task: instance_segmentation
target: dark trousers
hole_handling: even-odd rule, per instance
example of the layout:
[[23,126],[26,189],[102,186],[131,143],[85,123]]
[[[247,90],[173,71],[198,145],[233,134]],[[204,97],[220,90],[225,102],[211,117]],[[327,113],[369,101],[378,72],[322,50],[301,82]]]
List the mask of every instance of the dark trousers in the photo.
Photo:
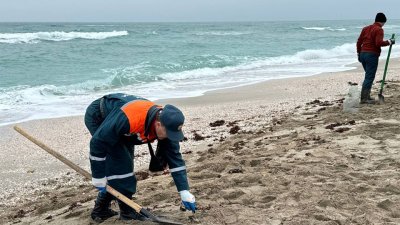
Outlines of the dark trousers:
[[[116,175],[121,175],[131,173],[133,173],[133,169],[134,145],[127,145],[127,143],[121,141],[114,145],[111,151],[107,152],[106,161],[105,160],[106,170],[106,175],[109,180],[107,181],[109,185],[130,199],[136,191],[137,180],[135,176],[131,176],[124,178],[115,178]],[[100,109],[100,105],[103,100],[97,99],[90,104],[87,109],[84,118],[85,124],[87,128],[91,134],[93,136],[97,130],[101,127],[103,121],[106,119],[107,115],[103,115]]]
[[360,56],[360,60],[364,69],[365,73],[365,78],[363,83],[362,88],[366,90],[370,90],[372,88],[373,82],[375,78],[376,73],[378,66],[379,57],[377,54],[368,52],[361,52]]

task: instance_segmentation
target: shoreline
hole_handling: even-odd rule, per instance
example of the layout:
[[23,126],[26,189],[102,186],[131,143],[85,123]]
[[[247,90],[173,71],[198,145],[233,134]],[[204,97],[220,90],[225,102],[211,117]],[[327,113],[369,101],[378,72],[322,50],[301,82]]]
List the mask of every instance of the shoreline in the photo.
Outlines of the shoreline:
[[[192,96],[181,97],[171,98],[166,98],[154,100],[152,101],[157,102],[165,102],[170,100],[171,99],[177,99],[180,101],[185,101],[186,99],[190,99],[204,96],[205,95],[212,94],[213,92],[217,92],[217,93],[226,89],[239,89],[243,87],[251,86],[266,83],[272,81],[278,80],[297,79],[306,78],[316,76],[322,76],[325,74],[335,73],[339,73],[353,70],[357,69],[357,63],[350,63],[342,66],[349,69],[337,72],[323,72],[312,75],[296,76],[292,77],[280,78],[272,78],[268,80],[262,81],[257,81],[244,84],[242,84],[235,86],[224,87],[212,90],[208,90],[198,95]],[[29,122],[31,121],[40,120],[55,119],[71,117],[76,117],[83,116],[83,114],[75,114],[73,115],[69,115],[55,116],[43,118],[36,118],[30,119],[32,118],[23,119],[19,121],[10,122],[6,122],[2,124],[0,124],[0,128],[5,126]],[[134,95],[136,94],[134,93],[130,93]]]

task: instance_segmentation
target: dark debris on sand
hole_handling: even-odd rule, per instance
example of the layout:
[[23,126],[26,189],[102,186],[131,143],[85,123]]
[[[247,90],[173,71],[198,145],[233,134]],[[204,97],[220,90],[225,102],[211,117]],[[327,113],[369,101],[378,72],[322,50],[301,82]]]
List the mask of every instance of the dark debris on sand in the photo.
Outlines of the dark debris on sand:
[[216,121],[209,124],[211,126],[209,127],[214,127],[221,126],[225,124],[225,120],[216,120]]

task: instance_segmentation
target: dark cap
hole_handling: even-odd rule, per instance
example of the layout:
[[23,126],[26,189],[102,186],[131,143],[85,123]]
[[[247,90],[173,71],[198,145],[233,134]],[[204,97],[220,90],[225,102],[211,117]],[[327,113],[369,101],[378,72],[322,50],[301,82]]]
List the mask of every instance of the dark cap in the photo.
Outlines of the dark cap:
[[177,107],[168,104],[164,107],[160,113],[160,121],[162,124],[166,129],[168,139],[169,139],[173,141],[181,141],[184,137],[182,130],[182,127],[185,119],[183,114]]
[[387,19],[385,15],[385,14],[380,12],[379,14],[378,12],[375,18],[375,22],[379,22],[386,23]]

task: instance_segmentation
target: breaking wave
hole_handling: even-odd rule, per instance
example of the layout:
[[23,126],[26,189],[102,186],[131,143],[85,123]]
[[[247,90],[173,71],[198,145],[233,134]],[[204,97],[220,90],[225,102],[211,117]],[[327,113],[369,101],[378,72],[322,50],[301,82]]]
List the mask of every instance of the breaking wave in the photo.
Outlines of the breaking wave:
[[323,27],[302,27],[302,29],[307,30],[326,31],[324,30],[333,31],[346,31],[346,29],[344,28],[339,28]]
[[0,33],[0,43],[16,44],[25,43],[38,43],[42,40],[49,41],[66,41],[76,39],[86,39],[99,40],[113,37],[124,36],[128,35],[127,31],[98,32],[73,32],[56,31],[52,32],[46,32],[24,33]]

